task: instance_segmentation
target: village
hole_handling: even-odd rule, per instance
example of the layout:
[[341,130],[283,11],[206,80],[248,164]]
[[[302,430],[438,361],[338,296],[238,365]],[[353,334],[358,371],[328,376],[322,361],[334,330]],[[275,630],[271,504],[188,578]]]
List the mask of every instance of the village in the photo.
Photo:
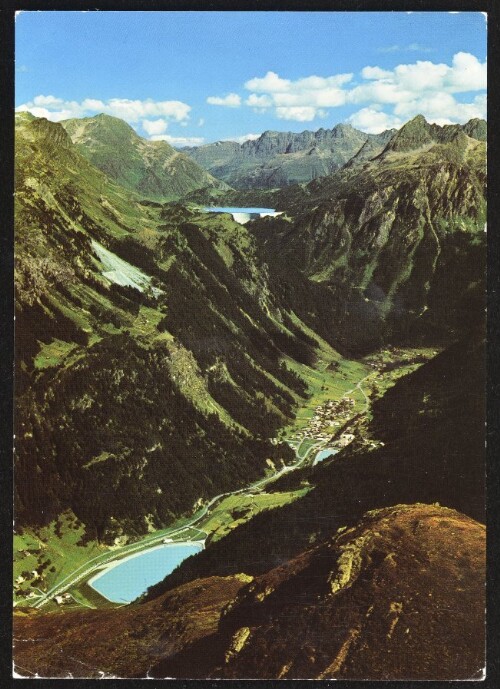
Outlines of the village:
[[[349,397],[345,397],[337,401],[330,400],[322,404],[315,407],[315,412],[308,424],[293,435],[292,439],[297,440],[310,439],[316,441],[328,441],[336,431],[352,417],[355,404],[355,400]],[[344,447],[354,440],[354,435],[350,433],[342,433],[336,440],[336,444],[340,447]]]

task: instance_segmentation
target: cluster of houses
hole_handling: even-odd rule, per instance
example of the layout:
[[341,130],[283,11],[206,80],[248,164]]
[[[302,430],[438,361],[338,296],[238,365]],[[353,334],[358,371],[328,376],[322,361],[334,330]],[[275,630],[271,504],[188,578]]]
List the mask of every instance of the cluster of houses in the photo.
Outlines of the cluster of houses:
[[61,594],[57,595],[53,598],[54,602],[59,605],[64,605],[69,603],[73,600],[71,594],[66,592],[66,593]]
[[37,570],[34,570],[28,574],[31,576],[26,576],[26,573],[17,576],[14,582],[14,591],[17,597],[23,597],[27,599],[30,599],[38,597],[38,594],[34,590],[28,591],[22,588],[23,584],[28,584],[29,587],[35,582],[41,582],[41,576]]
[[[352,416],[353,408],[355,405],[355,400],[349,397],[345,397],[337,401],[331,400],[315,407],[315,413],[305,428],[297,431],[292,438],[297,439],[310,438],[318,441],[327,440],[331,437],[333,432],[332,428],[341,427]],[[338,440],[340,446],[342,447],[351,442],[354,436],[350,437],[353,434],[343,433]]]

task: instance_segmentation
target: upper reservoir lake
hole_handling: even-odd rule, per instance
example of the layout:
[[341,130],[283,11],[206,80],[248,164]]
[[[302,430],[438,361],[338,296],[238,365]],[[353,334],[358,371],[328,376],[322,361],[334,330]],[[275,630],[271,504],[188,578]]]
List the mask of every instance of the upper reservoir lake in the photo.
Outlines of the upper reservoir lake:
[[271,208],[236,207],[206,207],[202,210],[206,212],[225,213],[230,213],[235,221],[241,224],[246,224],[249,220],[267,216],[276,216],[282,214]]
[[134,600],[146,591],[148,587],[157,583],[169,574],[184,560],[202,549],[201,544],[191,543],[179,543],[159,546],[121,560],[89,580],[89,585],[108,600],[117,603],[128,603]]

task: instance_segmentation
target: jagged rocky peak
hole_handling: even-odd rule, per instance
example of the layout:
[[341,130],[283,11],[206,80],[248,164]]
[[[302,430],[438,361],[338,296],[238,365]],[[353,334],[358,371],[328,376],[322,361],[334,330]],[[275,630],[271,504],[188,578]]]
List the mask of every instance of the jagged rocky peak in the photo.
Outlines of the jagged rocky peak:
[[434,142],[431,126],[427,121],[423,115],[417,115],[400,129],[389,142],[383,152],[395,151],[393,152],[406,152],[430,144]]
[[73,145],[70,137],[61,124],[50,121],[45,118],[33,118],[28,121],[28,126],[38,140],[42,140],[46,144],[67,147]]
[[483,141],[487,141],[487,124],[485,120],[478,118],[473,118],[466,123],[463,127],[463,131],[469,136],[478,140]]
[[487,125],[485,120],[475,118],[463,125],[457,124],[449,124],[441,126],[437,124],[430,124],[423,115],[418,115],[407,123],[391,138],[383,152],[408,152],[435,143],[445,144],[455,141],[463,141],[464,135],[480,141],[486,141],[487,135]]

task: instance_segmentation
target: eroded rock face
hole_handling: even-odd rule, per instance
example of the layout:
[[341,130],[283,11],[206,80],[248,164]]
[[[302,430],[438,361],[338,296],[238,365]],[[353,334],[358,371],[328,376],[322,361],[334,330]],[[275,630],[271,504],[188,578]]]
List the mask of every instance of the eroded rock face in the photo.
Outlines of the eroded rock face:
[[[221,649],[208,676],[225,678],[404,679],[468,679],[480,677],[484,663],[484,562],[485,528],[477,522],[455,511],[441,507],[416,504],[412,506],[403,505],[367,513],[356,527],[340,533],[327,542],[258,578],[239,591],[235,600],[223,613],[213,649]],[[197,657],[184,651],[181,676],[196,676]],[[154,669],[156,676],[169,675],[169,661]]]
[[[313,181],[291,198],[288,209],[294,217],[290,224],[268,219],[256,221],[252,226],[264,257],[273,272],[279,271],[288,282],[292,281],[290,266],[306,278],[306,289],[311,292],[310,303],[301,311],[304,287],[298,288],[294,306],[303,319],[315,312],[315,329],[327,338],[335,332],[335,346],[359,354],[388,340],[406,338],[411,331],[413,340],[425,333],[440,333],[439,337],[460,330],[471,308],[465,305],[464,296],[484,294],[486,198],[486,150],[484,142],[469,136],[460,128],[442,128],[427,124],[423,118],[415,118],[394,136],[381,154],[366,162],[363,158],[333,174]],[[466,130],[475,134],[480,124],[473,124]]]

